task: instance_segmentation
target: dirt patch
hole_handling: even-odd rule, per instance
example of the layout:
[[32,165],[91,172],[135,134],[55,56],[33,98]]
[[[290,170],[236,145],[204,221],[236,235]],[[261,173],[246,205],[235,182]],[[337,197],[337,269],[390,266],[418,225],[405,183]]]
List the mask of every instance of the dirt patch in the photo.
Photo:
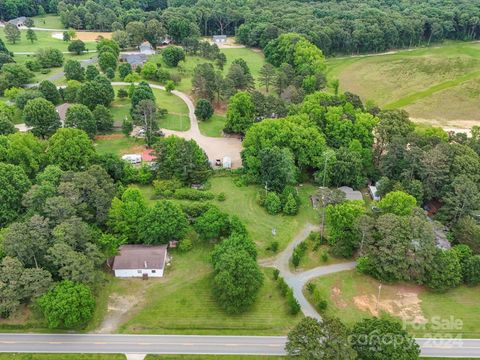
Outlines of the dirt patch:
[[95,138],[95,140],[111,140],[123,138],[125,136],[122,134],[111,134],[107,135],[97,135]]
[[340,308],[342,309],[347,307],[349,305],[342,299],[341,290],[340,288],[336,286],[331,289],[331,300],[335,303],[336,307]]
[[122,151],[122,154],[142,154],[146,149],[147,148],[143,145],[136,145]]
[[419,295],[421,288],[413,285],[391,286],[384,286],[381,288],[383,289],[380,295],[380,300],[377,305],[377,295],[373,294],[365,294],[353,297],[353,302],[358,309],[368,312],[374,316],[378,316],[381,311],[385,312],[409,322],[421,323],[426,321],[421,308],[421,302]]

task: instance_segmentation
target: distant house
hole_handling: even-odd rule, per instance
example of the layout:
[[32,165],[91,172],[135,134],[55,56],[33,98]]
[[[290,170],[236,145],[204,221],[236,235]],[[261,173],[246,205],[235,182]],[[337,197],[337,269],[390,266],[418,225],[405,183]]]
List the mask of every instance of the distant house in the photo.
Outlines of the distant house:
[[123,278],[139,277],[143,278],[154,277],[163,277],[164,273],[164,269],[167,261],[167,245],[154,246],[138,245],[123,245],[120,249],[120,253],[114,259],[112,267],[116,277]]
[[25,25],[26,17],[22,16],[23,17],[20,17],[13,19],[7,22],[14,25],[18,27],[21,27]]
[[213,35],[212,40],[214,43],[218,44],[222,44],[226,43],[227,39],[227,36],[225,35]]
[[140,53],[146,55],[153,55],[156,53],[152,46],[149,42],[145,41],[139,47]]
[[146,54],[121,54],[120,57],[120,61],[129,63],[134,69],[138,66],[140,66],[144,64],[147,60],[147,58]]
[[437,213],[439,209],[443,206],[443,203],[440,201],[436,199],[433,199],[426,203],[423,208],[427,212],[427,216],[430,217],[431,217]]

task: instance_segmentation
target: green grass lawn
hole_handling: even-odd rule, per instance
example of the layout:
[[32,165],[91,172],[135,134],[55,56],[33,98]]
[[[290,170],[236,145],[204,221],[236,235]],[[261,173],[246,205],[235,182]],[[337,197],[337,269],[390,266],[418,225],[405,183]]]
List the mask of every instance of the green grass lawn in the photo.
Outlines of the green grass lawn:
[[32,354],[28,353],[0,353],[0,360],[125,360],[126,356],[123,354],[62,354],[58,353],[52,354],[42,354],[36,353]]
[[[210,180],[211,186],[210,191],[215,194],[223,192],[226,196],[226,200],[222,202],[215,201],[215,204],[223,211],[231,215],[237,215],[245,225],[257,246],[259,257],[267,257],[275,255],[266,249],[272,241],[278,241],[280,250],[286,247],[289,242],[300,232],[307,223],[319,224],[319,215],[317,211],[311,207],[309,196],[316,191],[316,187],[312,185],[308,184],[298,187],[301,203],[299,213],[295,216],[273,215],[269,215],[264,208],[257,203],[257,197],[260,191],[265,191],[257,186],[244,186],[240,187],[235,184],[232,177],[214,177]],[[140,187],[146,199],[150,202],[154,202],[154,198],[153,187],[149,186]],[[272,235],[272,228],[276,228],[276,236]]]
[[[257,204],[257,199],[258,191],[265,191],[257,186],[249,186],[239,187],[235,185],[232,177],[218,177],[210,179],[212,186],[211,191],[217,194],[223,191],[226,195],[226,201],[216,203],[222,210],[230,214],[238,216],[247,227],[254,241],[257,243],[260,257],[273,255],[265,249],[273,241],[278,241],[280,250],[284,248],[307,223],[319,223],[319,216],[317,211],[313,209],[310,203],[309,196],[315,192],[317,188],[312,185],[308,184],[298,187],[301,200],[301,204],[299,212],[297,216],[269,215],[264,208]],[[276,228],[276,236],[272,235],[272,228]]]
[[275,283],[272,279],[272,273],[270,269],[264,269],[265,276],[264,283],[252,308],[245,313],[238,315],[228,315],[220,308],[213,298],[212,289],[212,269],[209,263],[209,257],[212,247],[196,243],[193,250],[184,254],[176,252],[169,253],[173,258],[171,267],[167,268],[165,278],[148,281],[153,283],[148,288],[143,306],[126,322],[120,326],[119,333],[207,334],[230,335],[274,335],[285,334],[301,319],[301,315],[293,316],[288,313],[288,309],[285,299],[281,297]]
[[[167,68],[164,63],[160,54],[149,57],[149,60],[155,63],[159,63],[166,67],[170,72],[178,74],[183,78],[177,88],[181,92],[191,93],[192,86],[191,83],[194,68],[199,64],[212,62],[206,59],[196,56],[187,56],[185,61],[181,62],[177,68]],[[252,76],[256,79],[259,73],[259,71],[265,62],[264,56],[262,52],[258,50],[249,48],[226,48],[221,50],[227,56],[227,63],[225,66],[223,71],[224,75],[228,73],[228,70],[232,61],[237,58],[241,58],[245,60],[249,66]],[[258,86],[258,82],[256,82],[256,86]]]
[[[299,266],[295,269],[292,263],[290,261],[290,266],[291,270],[295,270],[299,272],[308,270],[317,267],[322,266],[326,266],[348,261],[347,259],[337,258],[331,255],[329,251],[329,246],[325,245],[320,246],[318,249],[314,249],[314,244],[310,241],[307,240],[308,248],[305,254],[301,259]],[[322,255],[324,253],[329,254],[326,261],[323,260]]]
[[[156,99],[156,103],[158,107],[168,109],[168,114],[166,117],[159,120],[159,124],[160,128],[168,129],[170,130],[185,131],[190,128],[190,123],[188,115],[188,108],[181,98],[172,94],[169,94],[165,91],[156,89],[152,89]],[[111,106],[111,110],[114,117],[115,121],[123,121],[124,117],[129,115],[131,101],[127,98],[123,99],[116,98]],[[115,90],[117,91],[122,87],[114,86]]]
[[[2,27],[0,30],[0,39],[4,40],[5,43],[9,51],[16,52],[35,52],[42,48],[50,47],[58,49],[62,51],[68,51],[68,45],[69,43],[62,40],[53,38],[52,36],[52,32],[46,31],[34,31],[37,36],[38,40],[32,43],[26,39],[26,30],[21,30],[21,40],[15,44],[11,44],[6,41],[5,34]],[[86,47],[91,50],[95,49],[95,42],[86,42]]]
[[95,145],[96,151],[101,154],[112,153],[120,156],[124,154],[131,153],[138,153],[144,150],[145,144],[143,139],[134,138],[130,137],[125,137],[121,134],[113,134],[115,135],[100,136],[96,138]]
[[207,136],[214,137],[221,137],[223,129],[225,127],[226,119],[226,118],[227,117],[215,114],[209,120],[203,121],[199,121],[199,127],[202,134]]
[[54,15],[49,14],[42,17],[40,16],[31,17],[34,21],[34,27],[40,28],[55,29],[65,29],[63,25],[60,20],[60,16]]
[[[479,313],[478,297],[480,286],[472,287],[462,286],[444,293],[438,293],[419,286],[408,284],[398,284],[392,285],[382,284],[380,299],[380,309],[394,315],[404,314],[405,316],[423,318],[429,320],[435,317],[448,320],[451,316],[455,319],[460,319],[463,323],[462,329],[434,329],[431,324],[427,323],[424,329],[415,329],[408,325],[407,329],[417,337],[456,336],[460,334],[465,338],[478,338],[480,334],[480,318],[474,314]],[[366,317],[372,316],[372,311],[376,312],[376,304],[379,282],[374,279],[351,270],[325,276],[313,280],[321,295],[328,303],[327,314],[339,317],[346,324],[350,325]],[[311,302],[312,296],[305,291],[307,297]]]
[[[461,90],[461,86],[467,82],[480,78],[480,44],[473,42],[447,42],[440,46],[425,48],[419,48],[408,51],[404,50],[394,54],[378,56],[367,56],[335,58],[327,60],[329,76],[340,80],[340,88],[358,94],[364,99],[371,99],[381,106],[386,106],[390,108],[406,107],[414,118],[435,118],[435,114],[445,114],[443,117],[449,120],[464,119],[480,119],[479,112],[480,108],[474,96],[468,97],[463,101],[462,106],[452,106],[457,98],[454,94]],[[450,88],[454,102],[444,101],[428,102],[430,97],[440,94]],[[463,106],[466,102],[470,103],[468,113]]]

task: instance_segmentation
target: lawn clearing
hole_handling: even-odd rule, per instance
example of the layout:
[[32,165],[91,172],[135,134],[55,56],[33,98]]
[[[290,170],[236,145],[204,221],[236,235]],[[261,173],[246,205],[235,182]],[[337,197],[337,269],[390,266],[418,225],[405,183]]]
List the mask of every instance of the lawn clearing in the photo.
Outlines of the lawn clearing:
[[211,137],[221,137],[225,126],[226,121],[226,117],[219,115],[215,114],[209,120],[203,121],[199,121],[199,125],[200,131],[203,135]]
[[[443,45],[435,47],[401,51],[386,55],[360,56],[332,59],[327,60],[329,76],[340,80],[340,89],[360,95],[363,100],[370,99],[382,107],[395,108],[407,108],[413,118],[435,119],[438,113],[449,119],[479,119],[480,105],[475,106],[471,100],[467,100],[471,105],[464,108],[461,101],[457,106],[458,99],[464,99],[464,91],[469,92],[469,88],[461,90],[464,84],[480,79],[480,44],[476,42],[447,42]],[[428,101],[432,97],[438,97],[437,100]],[[449,96],[441,96],[447,91]],[[474,90],[470,96],[474,96]]]
[[[63,52],[67,52],[69,43],[62,40],[58,39],[52,37],[52,32],[46,31],[35,31],[38,40],[32,43],[26,39],[26,30],[21,29],[21,40],[15,44],[11,44],[6,41],[5,36],[4,29],[0,27],[0,37],[5,43],[9,51],[11,51],[15,53],[20,52],[35,52],[40,49],[49,47],[58,49]],[[86,48],[89,50],[94,50],[96,45],[94,40],[86,42]]]
[[[344,262],[347,261],[346,259],[338,258],[330,254],[330,249],[328,245],[322,245],[315,250],[313,242],[312,242],[307,239],[308,249],[303,257],[301,258],[299,266],[295,268],[292,263],[290,258],[290,269],[294,272],[300,272],[304,271],[321,266],[326,266]],[[327,254],[326,260],[323,260],[322,255]]]
[[[455,336],[460,335],[466,338],[476,338],[480,336],[480,318],[472,315],[478,313],[478,296],[479,286],[473,288],[462,286],[444,293],[437,293],[420,286],[411,284],[382,284],[380,299],[377,311],[377,301],[379,282],[372,278],[351,270],[320,277],[313,281],[316,285],[321,295],[328,303],[327,314],[338,317],[348,325],[352,325],[363,318],[377,315],[382,312],[395,316],[407,324],[407,330],[417,337]],[[436,317],[441,320],[458,319],[464,323],[462,329],[435,329],[431,322]],[[423,328],[414,328],[410,325],[414,322],[425,323]],[[312,296],[305,291],[307,298],[312,302]]]
[[[260,257],[271,256],[274,254],[265,250],[272,241],[279,241],[279,251],[283,250],[287,245],[307,223],[319,224],[319,215],[317,210],[313,209],[310,202],[309,196],[313,194],[316,190],[315,186],[308,184],[298,187],[299,194],[301,199],[301,204],[299,212],[296,216],[276,215],[269,215],[264,208],[257,203],[257,196],[259,191],[264,191],[260,186],[247,186],[239,187],[235,185],[232,177],[215,177],[210,180],[212,185],[210,192],[217,194],[223,192],[226,196],[226,200],[222,202],[217,202],[217,206],[222,210],[232,215],[237,215],[245,225],[257,245]],[[272,229],[276,229],[276,236],[272,235]]]
[[34,27],[40,28],[53,29],[65,29],[65,28],[61,22],[60,17],[61,16],[53,15],[48,14],[50,15],[31,17],[34,21]]
[[122,134],[114,134],[103,136],[101,135],[96,137],[95,144],[96,151],[101,154],[111,153],[120,156],[126,154],[137,153],[141,153],[145,148],[145,143],[143,139],[134,138],[130,137],[126,137]]
[[[192,89],[192,84],[191,84],[194,68],[198,65],[204,63],[213,63],[212,61],[196,56],[187,56],[185,60],[180,63],[178,67],[174,68],[168,68],[164,63],[161,54],[150,56],[149,61],[160,64],[173,74],[177,74],[181,76],[182,79],[175,89],[190,94]],[[227,61],[222,74],[226,75],[232,61],[238,58],[242,58],[246,61],[255,80],[257,79],[260,69],[265,62],[264,55],[260,50],[248,48],[221,48],[221,52],[226,53]],[[258,81],[256,81],[254,86],[259,87]]]
[[[156,99],[157,106],[161,108],[167,109],[168,113],[167,116],[159,120],[159,127],[165,129],[181,131],[187,131],[190,127],[190,122],[188,114],[188,108],[181,98],[172,94],[170,94],[165,91],[157,89],[152,89]],[[131,101],[127,98],[122,99],[116,98],[110,107],[115,121],[122,121],[126,117],[130,117],[130,111]],[[114,86],[116,92],[121,88],[127,88],[120,86]]]
[[[285,334],[301,319],[301,315],[293,316],[288,314],[288,309],[285,299],[281,297],[275,283],[272,279],[271,269],[264,269],[265,279],[254,306],[247,312],[239,315],[228,315],[221,309],[213,298],[212,289],[212,269],[209,263],[209,258],[212,247],[203,245],[197,242],[189,253],[181,253],[174,251],[170,253],[173,258],[171,267],[167,268],[165,277],[158,279],[148,279],[152,284],[147,291],[143,307],[118,329],[120,333],[177,334],[245,335],[278,335]],[[140,278],[136,281],[142,282]]]

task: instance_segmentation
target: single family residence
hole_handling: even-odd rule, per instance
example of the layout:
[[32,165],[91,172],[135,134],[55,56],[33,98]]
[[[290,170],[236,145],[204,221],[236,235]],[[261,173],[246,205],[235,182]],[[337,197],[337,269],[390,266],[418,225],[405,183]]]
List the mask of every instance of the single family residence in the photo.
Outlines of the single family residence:
[[139,66],[143,65],[147,60],[147,54],[136,53],[134,54],[121,54],[120,57],[120,61],[129,63],[132,67],[134,69]]
[[165,266],[167,262],[167,245],[152,246],[142,245],[123,245],[119,251],[119,255],[115,256],[112,267],[115,277],[122,278],[141,277],[139,278],[158,277],[163,277]]
[[26,22],[27,18],[23,16],[21,17],[20,17],[13,19],[7,22],[14,25],[18,27],[21,27],[25,25],[25,20]]
[[227,36],[225,35],[213,35],[212,40],[215,44],[223,44],[227,42]]
[[141,54],[148,55],[153,55],[157,52],[155,50],[150,43],[151,42],[145,41],[139,46],[139,50]]

